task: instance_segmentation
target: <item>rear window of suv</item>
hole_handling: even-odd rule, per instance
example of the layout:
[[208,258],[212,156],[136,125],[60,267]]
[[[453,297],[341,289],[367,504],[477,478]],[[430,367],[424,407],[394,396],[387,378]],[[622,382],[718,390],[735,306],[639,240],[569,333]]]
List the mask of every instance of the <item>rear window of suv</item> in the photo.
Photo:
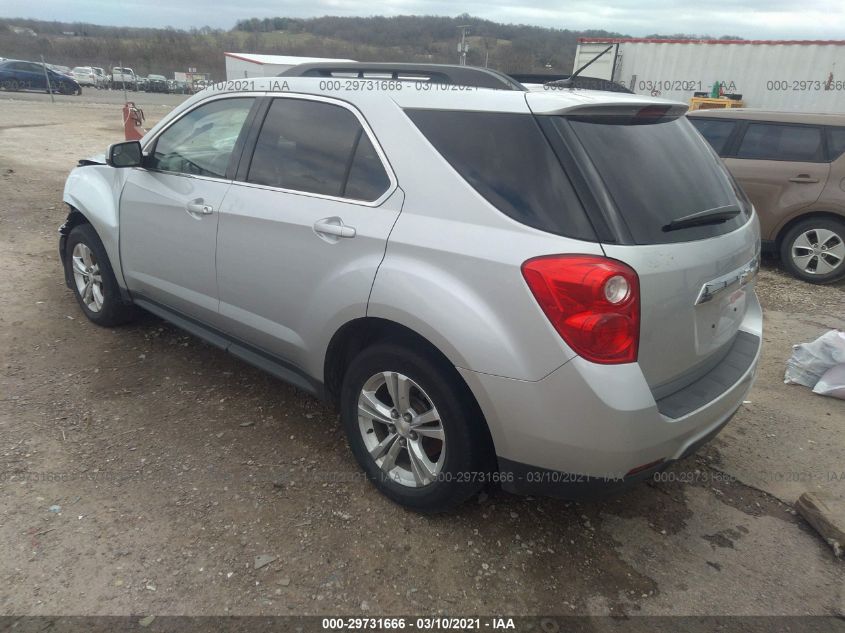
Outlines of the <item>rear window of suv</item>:
[[[616,208],[637,244],[669,243],[704,239],[731,232],[744,224],[749,216],[749,208],[738,188],[713,150],[685,117],[635,121],[625,117],[599,117],[590,118],[554,117],[555,124],[565,137],[569,137],[568,126],[594,165]],[[691,215],[718,209],[739,207],[740,213],[727,220],[717,223],[667,230],[671,222]]]
[[473,188],[498,210],[521,223],[545,231],[573,238],[596,241],[595,233],[569,180],[537,122],[531,114],[408,109],[406,113],[434,147]]

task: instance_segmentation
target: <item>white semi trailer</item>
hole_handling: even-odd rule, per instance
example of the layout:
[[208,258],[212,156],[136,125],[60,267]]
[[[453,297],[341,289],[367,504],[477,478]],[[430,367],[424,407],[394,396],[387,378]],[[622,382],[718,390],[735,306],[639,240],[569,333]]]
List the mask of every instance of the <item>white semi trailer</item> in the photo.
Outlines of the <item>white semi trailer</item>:
[[774,110],[837,113],[845,113],[845,40],[817,41],[686,40],[627,38],[580,38],[573,69],[578,69],[610,46],[608,51],[586,69],[583,75],[617,81],[638,94],[648,94],[686,102],[697,93],[709,94],[717,81],[725,94],[741,95],[745,107]]

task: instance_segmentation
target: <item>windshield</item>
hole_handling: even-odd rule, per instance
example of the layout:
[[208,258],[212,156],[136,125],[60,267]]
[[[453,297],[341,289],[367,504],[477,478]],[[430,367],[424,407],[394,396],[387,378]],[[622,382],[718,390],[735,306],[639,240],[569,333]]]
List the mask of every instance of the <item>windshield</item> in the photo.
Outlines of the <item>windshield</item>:
[[[686,118],[657,119],[654,123],[633,122],[629,119],[606,119],[599,117],[580,119],[557,117],[556,126],[569,126],[595,166],[620,215],[624,220],[636,243],[647,244],[697,240],[727,233],[743,225],[749,217],[750,209],[735,189],[734,183],[719,159]],[[738,206],[742,212],[726,219],[712,219],[707,223],[690,223],[674,230],[666,230],[674,221],[704,212]]]

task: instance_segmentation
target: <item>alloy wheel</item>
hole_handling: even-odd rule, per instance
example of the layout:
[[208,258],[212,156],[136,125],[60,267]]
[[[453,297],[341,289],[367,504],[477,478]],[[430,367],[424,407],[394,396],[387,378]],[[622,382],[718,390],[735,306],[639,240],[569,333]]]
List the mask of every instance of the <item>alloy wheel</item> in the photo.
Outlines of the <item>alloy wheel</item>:
[[388,371],[373,375],[364,384],[358,398],[358,424],[366,449],[385,477],[407,487],[421,487],[434,482],[442,470],[446,454],[446,440],[444,428],[439,413],[428,395],[417,383],[403,374]]
[[78,293],[88,310],[95,313],[100,312],[104,304],[103,283],[101,272],[93,251],[85,244],[81,242],[75,245],[72,254],[72,271]]
[[806,230],[798,236],[793,243],[791,249],[792,261],[799,270],[812,275],[823,275],[831,273],[841,267],[845,261],[845,243],[842,236],[831,230],[823,228]]

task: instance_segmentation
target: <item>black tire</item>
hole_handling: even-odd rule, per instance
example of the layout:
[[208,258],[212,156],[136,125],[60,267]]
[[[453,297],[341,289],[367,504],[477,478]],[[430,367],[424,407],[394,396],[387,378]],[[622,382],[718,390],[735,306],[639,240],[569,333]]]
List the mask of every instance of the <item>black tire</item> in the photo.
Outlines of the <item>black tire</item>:
[[[75,227],[70,233],[67,240],[65,254],[65,265],[69,275],[73,292],[82,310],[90,321],[104,327],[116,326],[132,320],[136,315],[136,310],[134,306],[123,301],[113,270],[104,247],[94,228],[89,224],[83,224]],[[94,262],[98,267],[102,282],[102,290],[103,302],[99,311],[92,310],[85,302],[76,282],[73,272],[73,257],[74,249],[79,243],[88,247],[92,253]]]
[[[793,249],[800,238],[806,234],[819,230],[831,231],[836,237],[829,237],[825,245],[828,249],[836,247],[838,253],[845,249],[845,221],[827,217],[811,217],[797,223],[785,234],[780,247],[780,259],[785,268],[792,274],[802,280],[816,284],[828,284],[839,280],[845,277],[845,257],[839,258],[830,254],[825,255],[823,250],[816,256],[815,265],[818,266],[818,258],[822,256],[829,265],[835,265],[834,269],[825,273],[815,273],[805,269],[814,267],[813,258],[808,261],[808,266],[799,266],[793,258]],[[809,251],[804,251],[799,245],[796,250],[800,253]]]
[[[461,504],[478,491],[488,482],[494,459],[489,433],[480,410],[456,370],[434,354],[421,353],[398,341],[378,343],[366,349],[353,359],[345,374],[340,395],[341,419],[352,453],[374,485],[391,500],[410,509],[423,513],[443,512]],[[420,387],[437,410],[445,436],[445,456],[439,475],[430,483],[416,487],[404,485],[382,471],[367,449],[359,426],[358,409],[358,398],[366,382],[375,375],[386,371],[397,372],[408,377]]]

